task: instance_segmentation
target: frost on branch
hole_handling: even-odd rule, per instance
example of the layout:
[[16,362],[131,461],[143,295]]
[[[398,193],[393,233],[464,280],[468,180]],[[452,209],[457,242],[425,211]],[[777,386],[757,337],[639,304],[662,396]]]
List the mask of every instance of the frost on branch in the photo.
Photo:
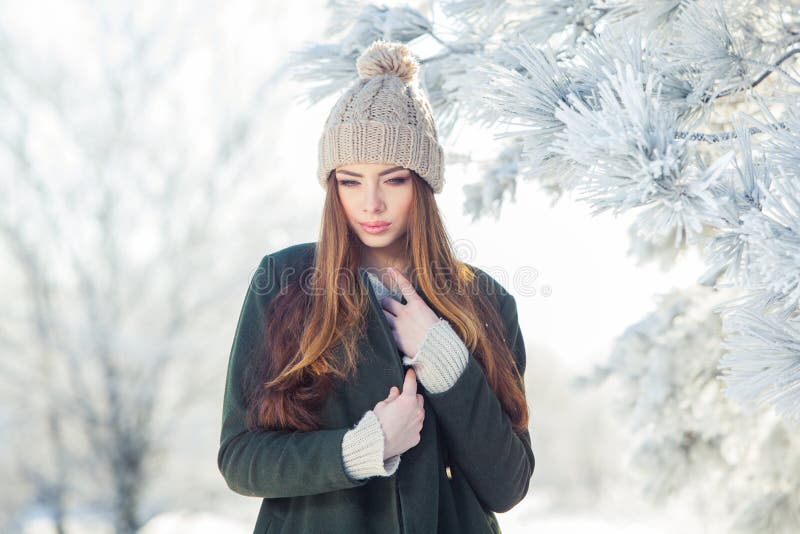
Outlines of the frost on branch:
[[607,363],[596,368],[591,376],[580,377],[579,383],[614,382],[616,412],[630,427],[635,438],[629,460],[641,472],[644,493],[657,505],[680,493],[689,493],[700,509],[713,512],[714,517],[725,518],[727,531],[768,534],[793,532],[797,524],[797,512],[800,508],[800,429],[789,421],[779,418],[767,407],[744,409],[726,395],[725,387],[715,366],[725,347],[720,343],[722,324],[715,308],[741,290],[718,291],[704,286],[697,286],[688,290],[675,291],[659,296],[654,311],[628,328],[615,342]]

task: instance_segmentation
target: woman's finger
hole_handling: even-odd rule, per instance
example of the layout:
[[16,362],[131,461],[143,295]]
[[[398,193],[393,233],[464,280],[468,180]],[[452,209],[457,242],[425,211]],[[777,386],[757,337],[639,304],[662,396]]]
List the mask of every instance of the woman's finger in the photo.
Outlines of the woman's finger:
[[391,297],[387,296],[381,300],[381,305],[384,311],[389,311],[395,316],[399,314],[405,305]]
[[421,299],[410,281],[399,271],[391,267],[388,267],[388,271],[394,278],[396,282],[407,302],[412,302]]

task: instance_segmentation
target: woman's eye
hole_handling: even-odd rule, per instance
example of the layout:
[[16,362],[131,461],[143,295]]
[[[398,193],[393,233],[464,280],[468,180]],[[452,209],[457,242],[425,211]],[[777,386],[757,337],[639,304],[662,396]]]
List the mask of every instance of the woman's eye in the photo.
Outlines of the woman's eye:
[[[408,180],[408,177],[399,177],[397,178],[393,178],[386,181],[388,182],[392,182],[396,184],[401,184]],[[359,182],[352,180],[339,180],[338,183],[343,186],[350,186],[354,184],[358,184]]]

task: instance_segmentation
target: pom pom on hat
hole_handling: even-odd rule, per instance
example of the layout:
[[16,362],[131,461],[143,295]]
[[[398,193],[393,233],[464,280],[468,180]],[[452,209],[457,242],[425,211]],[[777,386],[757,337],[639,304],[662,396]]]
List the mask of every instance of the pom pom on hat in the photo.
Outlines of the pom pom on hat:
[[418,69],[418,63],[409,50],[404,44],[397,42],[389,42],[381,40],[376,40],[358,58],[356,64],[359,76],[363,78],[370,78],[385,74],[397,76],[407,83],[415,79]]

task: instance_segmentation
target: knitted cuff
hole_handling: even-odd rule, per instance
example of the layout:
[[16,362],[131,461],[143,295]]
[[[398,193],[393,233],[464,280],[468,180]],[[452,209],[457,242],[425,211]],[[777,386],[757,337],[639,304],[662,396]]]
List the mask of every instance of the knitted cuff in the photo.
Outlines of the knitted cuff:
[[469,354],[467,348],[456,332],[452,328],[448,321],[443,318],[428,329],[417,353],[413,358],[404,355],[402,360],[404,364],[413,366],[420,381],[430,393],[438,393],[448,390],[458,379],[466,367]]
[[362,479],[374,476],[391,476],[396,470],[400,461],[400,454],[383,459],[385,437],[379,420],[373,411],[369,410],[364,415],[356,426],[345,433],[342,442],[342,449],[343,461],[346,473],[353,479]]

